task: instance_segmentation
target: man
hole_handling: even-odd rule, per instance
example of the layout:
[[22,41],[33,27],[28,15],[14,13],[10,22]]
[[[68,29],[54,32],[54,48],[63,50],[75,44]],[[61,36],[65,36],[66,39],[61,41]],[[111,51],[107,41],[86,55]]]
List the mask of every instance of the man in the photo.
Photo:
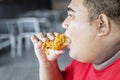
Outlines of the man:
[[[65,34],[67,36],[71,39],[71,44],[67,47],[70,48],[69,54],[72,59],[73,57],[73,60],[70,65],[66,67],[64,71],[60,71],[58,67],[56,59],[57,59],[64,51],[65,50],[55,51],[54,56],[51,57],[50,55],[46,56],[42,50],[40,49],[41,45],[46,39],[45,35],[41,33],[37,36],[32,36],[32,40],[35,48],[35,52],[39,61],[40,67],[40,80],[120,80],[120,75],[119,77],[120,71],[120,57],[119,59],[120,54],[119,49],[120,51],[120,0],[72,0],[69,6],[68,7],[68,15],[64,22],[63,23],[63,27],[66,29]],[[51,40],[55,38],[53,37],[59,34],[55,32],[54,34],[49,33],[47,34],[47,38],[51,39]]]

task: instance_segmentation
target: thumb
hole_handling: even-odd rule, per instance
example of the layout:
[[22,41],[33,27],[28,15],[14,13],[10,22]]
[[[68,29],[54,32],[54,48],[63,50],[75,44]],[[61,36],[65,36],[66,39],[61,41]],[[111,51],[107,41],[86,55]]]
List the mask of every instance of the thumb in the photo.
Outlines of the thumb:
[[50,49],[48,50],[49,54],[50,55],[47,55],[48,60],[56,60],[60,55],[64,53],[64,50],[54,50]]
[[56,50],[54,51],[56,55],[60,55],[64,53],[64,50]]

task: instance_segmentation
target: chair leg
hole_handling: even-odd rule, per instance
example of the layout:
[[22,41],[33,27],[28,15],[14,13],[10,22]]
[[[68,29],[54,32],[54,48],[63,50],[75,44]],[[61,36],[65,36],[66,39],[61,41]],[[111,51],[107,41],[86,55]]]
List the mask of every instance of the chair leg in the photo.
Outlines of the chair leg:
[[15,58],[13,57],[15,57],[16,49],[16,42],[14,41],[16,41],[14,37],[13,36],[9,37],[11,38],[11,57]]
[[51,26],[50,22],[46,22],[48,23],[45,23],[46,28],[47,26],[48,32],[50,32],[50,28]]
[[18,56],[22,56],[22,38],[20,37],[18,37],[17,42],[17,54]]
[[30,38],[28,37],[26,38],[25,39],[25,48],[28,50],[30,47]]

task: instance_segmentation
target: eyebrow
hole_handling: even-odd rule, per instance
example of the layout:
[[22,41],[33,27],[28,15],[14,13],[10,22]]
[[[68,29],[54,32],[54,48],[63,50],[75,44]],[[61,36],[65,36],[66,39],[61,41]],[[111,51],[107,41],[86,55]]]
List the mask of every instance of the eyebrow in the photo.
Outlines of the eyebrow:
[[76,11],[71,8],[69,6],[67,9],[68,13],[69,11],[74,12]]

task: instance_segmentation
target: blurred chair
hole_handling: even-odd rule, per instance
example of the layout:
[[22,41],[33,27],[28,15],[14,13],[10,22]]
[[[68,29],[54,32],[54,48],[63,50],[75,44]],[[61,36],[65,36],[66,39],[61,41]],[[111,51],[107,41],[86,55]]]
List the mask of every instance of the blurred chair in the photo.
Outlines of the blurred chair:
[[0,49],[2,49],[6,47],[10,46],[11,50],[11,57],[15,57],[16,49],[16,36],[14,35],[13,31],[16,31],[14,30],[15,28],[14,29],[15,25],[12,25],[16,23],[16,20],[14,19],[3,19],[5,20],[0,20]]
[[[35,11],[31,13],[31,16],[36,16],[39,20],[39,22],[41,26],[41,32],[43,28],[43,32],[45,27],[46,31],[46,32],[50,32],[54,30],[55,32],[58,26],[59,21],[60,23],[60,13],[61,15],[60,11],[56,10],[42,10],[44,11],[40,10],[42,11],[38,10],[40,11]],[[29,15],[30,15],[30,14],[29,13]]]
[[50,20],[46,17],[40,17],[39,19],[38,17],[40,27],[42,32],[46,32],[44,33],[48,32],[51,32],[52,27],[50,26],[52,26]]
[[18,42],[17,47],[17,53],[19,57],[20,55],[21,57],[22,53],[23,49],[22,51],[23,45],[23,39],[25,39],[25,47],[27,50],[30,46],[30,37],[36,33],[40,32],[40,28],[38,19],[34,17],[22,17],[24,18],[19,18],[18,17],[17,22],[19,33],[17,40],[17,44]]
[[29,17],[36,17],[39,21],[40,27],[42,32],[49,32],[51,27],[51,22],[54,20],[51,20],[51,15],[49,11],[47,10],[37,10],[33,11],[29,11],[22,15],[20,16],[22,16],[26,17],[24,16]]
[[44,32],[52,32],[57,30],[58,29],[59,30],[58,26],[59,28],[59,24],[62,24],[60,22],[62,10],[32,10],[34,11],[29,11],[25,13],[20,15],[20,16],[27,17],[36,17],[39,21],[40,26],[41,24],[40,28],[41,26],[41,31]]

